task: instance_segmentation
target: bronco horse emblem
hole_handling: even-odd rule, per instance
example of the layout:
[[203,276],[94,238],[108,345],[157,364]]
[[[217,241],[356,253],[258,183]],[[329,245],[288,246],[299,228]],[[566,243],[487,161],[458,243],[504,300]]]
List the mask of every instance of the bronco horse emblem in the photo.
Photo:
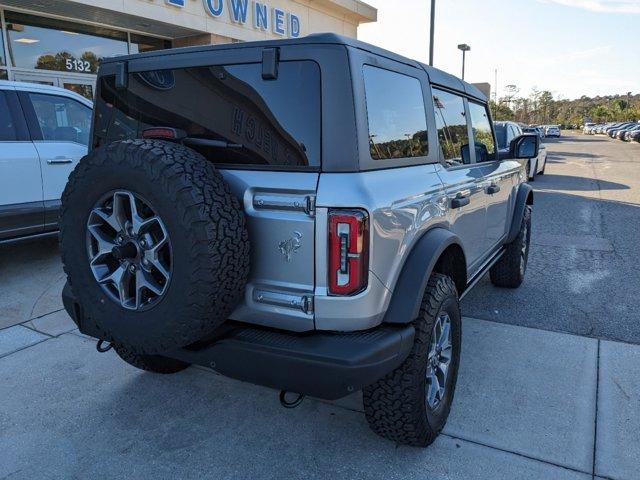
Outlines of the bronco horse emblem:
[[285,258],[287,262],[291,262],[293,254],[297,252],[302,246],[301,240],[303,236],[303,234],[297,231],[293,231],[293,236],[286,240],[280,242],[278,248]]

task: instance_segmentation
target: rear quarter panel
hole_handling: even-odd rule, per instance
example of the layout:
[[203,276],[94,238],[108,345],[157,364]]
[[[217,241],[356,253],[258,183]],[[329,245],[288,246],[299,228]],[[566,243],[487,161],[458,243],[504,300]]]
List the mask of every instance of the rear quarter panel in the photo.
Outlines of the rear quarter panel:
[[[316,328],[324,330],[360,330],[373,327],[380,323],[390,301],[391,293],[408,253],[422,235],[429,229],[446,223],[447,201],[442,184],[433,164],[345,174],[321,174],[317,193],[316,254],[316,295],[315,300]],[[327,240],[326,217],[330,208],[358,208],[368,211],[370,222],[370,258],[369,287],[362,293],[352,297],[327,297]]]

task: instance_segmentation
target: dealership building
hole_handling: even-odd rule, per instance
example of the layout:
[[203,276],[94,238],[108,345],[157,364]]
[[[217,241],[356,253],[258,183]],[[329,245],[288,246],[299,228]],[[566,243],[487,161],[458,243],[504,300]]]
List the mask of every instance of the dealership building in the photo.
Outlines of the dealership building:
[[357,27],[363,23],[376,21],[377,10],[359,0],[67,0],[0,0],[0,17],[2,29],[0,40],[0,79],[41,83],[70,89],[89,97],[93,96],[95,77],[99,60],[105,57],[176,47],[298,37],[320,32],[332,32],[352,37],[357,37]]

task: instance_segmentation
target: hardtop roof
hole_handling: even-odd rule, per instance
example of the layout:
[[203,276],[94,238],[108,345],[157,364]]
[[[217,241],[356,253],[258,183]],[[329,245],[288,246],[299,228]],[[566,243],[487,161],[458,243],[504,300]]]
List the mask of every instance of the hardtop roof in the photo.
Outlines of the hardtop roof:
[[259,48],[278,47],[290,45],[301,45],[328,44],[341,45],[361,50],[424,70],[429,76],[431,83],[461,92],[486,102],[486,96],[476,87],[446,72],[373,45],[348,37],[332,33],[318,33],[299,38],[236,43],[230,44],[206,45],[159,50],[129,55],[104,58],[101,63],[110,63],[145,58],[150,58],[168,55],[204,52],[210,52],[248,48]]

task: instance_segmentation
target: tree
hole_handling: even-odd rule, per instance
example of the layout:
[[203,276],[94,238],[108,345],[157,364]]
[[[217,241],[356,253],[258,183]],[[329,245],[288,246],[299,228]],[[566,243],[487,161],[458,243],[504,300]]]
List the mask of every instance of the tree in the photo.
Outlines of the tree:
[[490,109],[492,113],[493,119],[496,121],[513,120],[515,119],[515,115],[513,111],[507,104],[504,99],[499,99],[501,100],[497,103],[493,101],[489,101]]

